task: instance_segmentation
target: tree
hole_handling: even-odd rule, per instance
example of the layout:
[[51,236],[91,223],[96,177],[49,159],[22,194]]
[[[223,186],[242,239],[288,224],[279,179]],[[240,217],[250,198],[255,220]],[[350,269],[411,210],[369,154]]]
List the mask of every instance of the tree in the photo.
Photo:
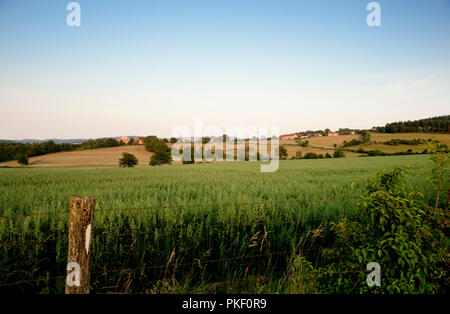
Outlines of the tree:
[[151,158],[149,164],[152,166],[167,164],[170,164],[172,160],[170,149],[164,142],[160,141],[158,141],[154,146],[154,153]]
[[328,153],[326,153],[325,158],[332,158],[332,156]]
[[21,166],[25,166],[28,165],[29,162],[28,157],[27,155],[22,153],[18,153],[15,158],[17,161]]
[[210,142],[211,140],[211,138],[206,136],[207,137],[202,137],[202,144],[206,144]]
[[335,150],[335,151],[333,155],[334,158],[340,158],[345,157],[345,155],[343,151],[341,150]]
[[195,163],[194,148],[194,143],[191,143],[189,147],[189,148],[191,152],[190,160],[185,160],[183,157],[182,163],[185,164],[193,164]]
[[171,137],[170,139],[170,143],[174,144],[175,143],[177,142],[177,138]]
[[134,138],[130,138],[129,143],[128,141],[128,145],[133,145],[135,141]]
[[155,136],[147,136],[144,141],[146,150],[150,152],[154,152],[157,150],[157,146],[161,143],[164,145],[166,144],[160,140]]
[[138,164],[138,161],[136,157],[132,154],[125,152],[123,153],[122,154],[122,158],[119,159],[119,166],[122,167],[133,167]]
[[324,136],[328,136],[328,134],[331,130],[328,128],[327,127],[324,131]]
[[318,159],[319,157],[318,155],[312,152],[308,152],[308,154],[307,152],[303,158],[306,159]]
[[286,158],[288,157],[288,153],[286,148],[285,147],[281,145],[279,148],[279,158],[282,159]]
[[160,151],[156,151],[152,156],[149,164],[152,166],[167,164],[171,164],[169,163],[173,160],[172,159],[170,152]]
[[297,151],[296,154],[296,159],[301,159],[302,157],[302,152],[301,151]]
[[308,147],[309,143],[309,141],[307,140],[303,141],[305,142],[301,141],[298,142],[301,147]]
[[118,141],[116,139],[112,138],[107,138],[105,142],[106,146],[109,147],[119,146],[120,145]]

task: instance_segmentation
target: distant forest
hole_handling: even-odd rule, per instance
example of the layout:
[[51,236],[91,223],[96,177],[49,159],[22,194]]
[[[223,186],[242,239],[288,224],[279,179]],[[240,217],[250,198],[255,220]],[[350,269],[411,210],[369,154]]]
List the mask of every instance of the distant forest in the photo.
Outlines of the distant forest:
[[102,139],[89,140],[79,144],[73,144],[67,143],[57,144],[53,141],[49,141],[40,143],[25,143],[3,142],[0,143],[0,162],[13,160],[17,160],[21,156],[30,157],[65,151],[72,151],[78,149],[91,149],[117,146],[125,144],[113,138],[100,138]]
[[386,124],[384,127],[377,127],[376,130],[377,132],[388,133],[450,133],[450,115],[443,115],[445,116],[440,116],[424,119],[412,121],[403,121],[391,123]]
[[37,143],[12,143],[6,142],[0,143],[0,162],[13,160],[18,158],[18,156],[23,155],[29,157],[37,156],[52,153],[64,151],[69,151],[74,150],[80,148],[80,145],[74,144],[62,143],[64,144],[57,144],[51,140],[47,142]]

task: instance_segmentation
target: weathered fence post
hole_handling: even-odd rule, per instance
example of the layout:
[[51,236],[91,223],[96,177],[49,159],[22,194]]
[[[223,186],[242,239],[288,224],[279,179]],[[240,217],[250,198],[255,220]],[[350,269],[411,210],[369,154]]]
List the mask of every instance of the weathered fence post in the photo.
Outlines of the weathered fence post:
[[90,286],[91,256],[91,246],[93,235],[94,210],[95,206],[95,199],[90,197],[83,197],[71,196],[70,201],[69,234],[67,269],[65,294],[88,294]]

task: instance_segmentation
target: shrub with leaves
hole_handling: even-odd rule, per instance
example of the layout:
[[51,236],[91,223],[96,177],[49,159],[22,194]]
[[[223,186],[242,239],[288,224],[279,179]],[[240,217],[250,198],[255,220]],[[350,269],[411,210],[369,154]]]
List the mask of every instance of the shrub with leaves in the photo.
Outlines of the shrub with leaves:
[[[393,170],[383,170],[365,184],[365,193],[359,203],[360,212],[354,219],[344,218],[337,222],[330,223],[327,236],[328,244],[326,249],[322,250],[321,265],[314,272],[314,280],[322,293],[444,293],[448,286],[448,271],[449,241],[448,236],[449,216],[448,211],[428,206],[424,201],[421,193],[406,190],[406,171],[400,167]],[[369,287],[366,282],[367,274],[366,265],[376,261],[381,267],[381,286]]]
[[160,142],[155,145],[154,149],[154,153],[151,158],[149,164],[152,166],[167,164],[170,164],[172,160],[170,148],[164,143]]
[[286,148],[285,147],[281,145],[280,147],[279,145],[279,158],[282,159],[286,159],[288,157],[288,153]]
[[122,154],[122,158],[119,159],[119,166],[122,167],[133,167],[138,164],[138,161],[136,157],[132,154],[125,152],[123,153]]
[[22,153],[18,153],[15,157],[15,158],[17,161],[21,166],[24,166],[28,165],[29,162],[28,157],[27,155]]
[[343,151],[341,150],[335,150],[333,154],[333,158],[340,158],[345,157],[345,155]]

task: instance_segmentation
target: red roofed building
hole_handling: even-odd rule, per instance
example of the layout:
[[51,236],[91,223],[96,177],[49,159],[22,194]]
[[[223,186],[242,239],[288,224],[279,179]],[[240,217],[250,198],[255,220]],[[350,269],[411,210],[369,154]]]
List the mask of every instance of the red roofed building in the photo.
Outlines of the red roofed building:
[[145,138],[143,137],[138,137],[136,141],[137,144],[140,145],[144,145],[144,142]]
[[298,138],[298,135],[294,133],[292,134],[288,134],[282,135],[280,136],[280,140],[293,140]]

